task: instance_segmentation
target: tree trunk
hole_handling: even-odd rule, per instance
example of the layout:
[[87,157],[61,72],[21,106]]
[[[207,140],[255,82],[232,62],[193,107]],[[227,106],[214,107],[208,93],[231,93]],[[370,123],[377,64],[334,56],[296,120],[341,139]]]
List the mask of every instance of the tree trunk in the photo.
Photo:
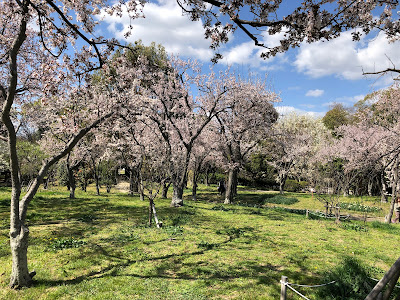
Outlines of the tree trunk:
[[129,181],[129,195],[132,196],[139,191],[137,175],[137,173],[134,168],[130,168]]
[[169,181],[168,185],[165,180],[164,180],[162,184],[162,191],[161,198],[163,199],[167,199],[167,195],[168,191],[169,188],[171,183]]
[[31,284],[33,275],[35,274],[34,272],[30,274],[28,270],[27,253],[28,245],[28,241],[29,231],[27,227],[22,225],[21,228],[20,233],[14,237],[11,234],[10,238],[10,242],[12,257],[12,269],[10,282],[9,286],[12,288],[19,288],[28,286]]
[[389,300],[392,293],[400,276],[400,268],[392,277],[387,284],[382,299],[385,300]]
[[69,187],[69,191],[70,193],[69,198],[71,199],[75,199],[75,194],[76,184],[74,175],[74,171],[70,168],[69,164],[67,164],[68,179]]
[[142,187],[141,186],[139,192],[140,196],[140,200],[143,201],[145,200],[144,191]]
[[[228,180],[226,190],[225,199],[224,204],[229,204],[233,203],[234,196],[237,194],[237,176],[238,170],[236,169],[230,169],[228,175]],[[235,192],[236,190],[236,194]]]
[[96,170],[95,166],[93,166],[95,180],[96,188],[96,195],[100,195],[100,185],[98,172]]
[[390,223],[391,223],[392,216],[393,216],[395,200],[395,197],[392,197],[392,199],[390,205],[388,214],[385,217],[385,223],[389,224]]
[[400,268],[400,258],[398,258],[391,268],[386,272],[382,278],[375,286],[371,291],[369,295],[364,299],[367,300],[376,300],[379,294],[389,282],[391,279],[395,277],[398,272],[399,274]]
[[192,199],[193,201],[197,201],[197,183],[195,182],[193,183],[192,192]]
[[196,167],[193,171],[192,186],[192,199],[193,201],[197,201],[197,172]]
[[372,195],[373,183],[373,178],[369,178],[368,183],[368,194],[371,198]]
[[91,155],[90,155],[92,166],[93,173],[95,181],[96,187],[96,194],[99,195],[100,195],[100,191],[99,172],[98,168],[96,166],[96,162],[93,156]]
[[149,209],[148,222],[149,222],[148,224],[150,228],[152,224],[153,205],[153,201],[150,197],[149,202]]
[[142,187],[142,179],[140,171],[142,163],[141,165],[137,168],[139,169],[135,169],[134,176],[134,181],[133,190],[135,193],[135,188],[137,193],[138,191],[140,194]]
[[88,180],[86,177],[84,180],[83,191],[86,192],[87,192]]
[[69,198],[71,199],[75,199],[75,193],[76,187],[75,182],[72,182],[70,185],[70,190],[69,188],[70,193]]
[[98,176],[94,176],[97,178],[95,178],[96,186],[96,195],[100,195],[100,185]]
[[175,183],[173,185],[173,194],[171,204],[170,206],[173,207],[179,207],[183,206],[183,194],[185,182],[181,183],[183,184]]
[[48,180],[50,179],[46,178],[43,180],[43,187],[46,191],[48,188]]
[[279,188],[280,194],[283,194],[284,193],[284,189],[287,177],[287,175],[279,175]]
[[144,186],[142,176],[140,172],[140,170],[138,174],[139,186],[139,190],[140,200],[143,201],[145,200],[144,190]]
[[350,184],[347,176],[345,176],[344,180],[344,184],[342,192],[343,192],[343,197],[348,197],[350,193],[349,194],[350,188],[349,186]]
[[395,164],[393,168],[393,180],[391,184],[392,186],[392,193],[391,202],[388,215],[387,215],[385,219],[385,223],[391,223],[391,220],[393,215],[395,202],[396,202],[398,191],[398,182],[399,178],[398,173],[398,159],[396,159],[394,163]]
[[384,170],[381,174],[381,184],[382,188],[381,195],[381,201],[382,203],[386,203],[388,202],[387,191],[387,185],[385,179]]

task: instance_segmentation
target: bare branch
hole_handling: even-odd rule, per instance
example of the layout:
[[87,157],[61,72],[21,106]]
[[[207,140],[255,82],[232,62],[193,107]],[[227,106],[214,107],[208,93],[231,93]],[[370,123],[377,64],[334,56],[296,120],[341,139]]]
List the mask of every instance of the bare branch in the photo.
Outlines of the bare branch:
[[57,13],[61,18],[68,26],[69,28],[85,41],[85,42],[94,47],[97,57],[98,57],[100,66],[98,67],[100,68],[103,66],[104,62],[101,56],[100,50],[99,50],[97,45],[102,44],[106,42],[94,42],[93,40],[89,40],[83,33],[79,31],[77,27],[72,24],[64,14],[54,2],[50,0],[46,0],[46,1]]
[[89,131],[96,127],[109,118],[114,115],[114,112],[110,112],[95,121],[86,127],[81,129],[69,142],[64,149],[54,156],[48,160],[44,162],[40,170],[31,187],[20,203],[20,221],[24,222],[29,204],[33,197],[36,193],[43,179],[47,173],[48,169],[62,158],[72,151],[75,146]]
[[387,73],[389,72],[400,73],[400,69],[392,68],[387,68],[387,69],[375,72],[363,72],[363,75],[375,75]]

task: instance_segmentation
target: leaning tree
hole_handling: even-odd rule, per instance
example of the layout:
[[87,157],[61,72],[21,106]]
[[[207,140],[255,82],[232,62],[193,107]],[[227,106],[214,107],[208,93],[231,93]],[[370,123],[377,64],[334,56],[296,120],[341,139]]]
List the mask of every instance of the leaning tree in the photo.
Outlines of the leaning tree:
[[[84,83],[84,73],[103,66],[104,59],[110,51],[113,41],[108,41],[101,37],[95,37],[94,32],[96,23],[95,14],[100,14],[103,8],[105,13],[120,15],[125,1],[119,2],[113,6],[108,6],[105,1],[54,1],[50,0],[43,2],[24,0],[5,0],[0,2],[0,77],[0,91],[1,119],[6,129],[7,136],[2,136],[3,141],[7,139],[10,164],[12,186],[10,224],[10,241],[12,256],[12,268],[10,286],[14,288],[27,286],[31,283],[34,273],[28,271],[27,253],[29,230],[26,224],[26,217],[29,205],[50,167],[63,157],[67,155],[84,135],[113,114],[110,110],[105,114],[99,115],[96,119],[75,128],[76,132],[58,153],[46,159],[26,195],[21,200],[21,182],[19,176],[19,167],[16,143],[17,139],[16,130],[12,118],[12,112],[15,107],[25,102],[42,100],[51,102],[56,98],[68,97],[70,88]],[[125,5],[127,13],[132,17],[136,17],[140,1],[126,1]]]

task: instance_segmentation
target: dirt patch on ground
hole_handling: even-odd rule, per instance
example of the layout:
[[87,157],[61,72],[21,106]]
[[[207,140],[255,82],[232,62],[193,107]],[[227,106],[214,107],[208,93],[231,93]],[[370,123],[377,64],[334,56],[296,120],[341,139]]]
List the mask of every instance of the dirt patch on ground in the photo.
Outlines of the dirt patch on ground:
[[121,181],[123,182],[119,182],[115,187],[115,189],[116,189],[120,192],[128,193],[129,191],[129,186],[130,186],[129,182]]

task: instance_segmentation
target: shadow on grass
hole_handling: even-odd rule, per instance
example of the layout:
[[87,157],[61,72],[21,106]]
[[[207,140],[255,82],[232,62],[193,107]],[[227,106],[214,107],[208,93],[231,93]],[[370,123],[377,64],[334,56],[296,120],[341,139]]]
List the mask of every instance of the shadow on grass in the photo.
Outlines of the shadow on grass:
[[[225,262],[223,261],[216,264],[211,263],[206,260],[201,260],[194,262],[184,262],[187,258],[195,256],[201,256],[220,247],[228,245],[237,237],[229,237],[228,239],[216,244],[211,249],[203,248],[196,251],[174,254],[165,255],[154,257],[134,260],[125,258],[122,254],[113,252],[97,244],[92,245],[92,249],[98,254],[109,258],[115,262],[97,271],[93,271],[87,274],[70,279],[64,280],[35,280],[34,285],[56,286],[63,285],[75,285],[85,281],[98,280],[96,279],[111,277],[131,277],[143,279],[148,279],[155,278],[160,279],[187,280],[191,281],[196,280],[204,281],[208,285],[212,285],[220,283],[224,281],[231,281],[243,279],[251,279],[254,283],[249,283],[253,288],[257,285],[273,286],[273,295],[268,296],[278,296],[280,290],[279,279],[282,274],[281,267],[272,265],[268,263],[261,264],[256,261]],[[129,271],[125,273],[123,269],[138,263],[146,263],[157,262],[154,269],[146,274],[142,274]],[[287,272],[284,274],[294,280],[306,282],[313,282],[313,277],[297,273]],[[245,287],[241,284],[237,284],[237,289],[242,289]],[[230,289],[235,288],[233,281],[229,286]]]
[[[259,284],[273,286],[277,296],[279,291],[280,267],[269,265],[260,265],[259,262],[247,260],[230,263],[226,261],[217,262],[220,265],[204,262],[185,262],[187,257],[201,256],[210,251],[219,251],[221,247],[231,247],[230,242],[243,236],[240,227],[225,233],[227,239],[219,243],[200,243],[195,251],[164,255],[149,258],[145,257],[137,259],[126,258],[119,248],[121,244],[133,241],[136,237],[131,235],[127,232],[106,242],[109,246],[105,248],[97,244],[92,244],[93,254],[87,257],[93,266],[104,257],[110,258],[111,262],[103,268],[72,279],[60,280],[37,280],[36,285],[42,285],[50,286],[79,284],[80,282],[110,276],[130,276],[140,278],[160,278],[192,280],[201,280],[214,282],[244,278],[252,279]],[[30,225],[43,225],[60,223],[66,220],[72,221],[50,229],[54,236],[79,236],[96,233],[108,225],[128,219],[131,224],[142,225],[146,224],[147,209],[147,202],[132,201],[132,205],[126,205],[130,198],[126,195],[115,194],[100,196],[89,194],[86,198],[79,194],[77,199],[69,199],[66,192],[40,193],[32,202],[28,217]],[[209,216],[203,215],[194,202],[189,202],[195,206],[188,205],[178,209],[176,208],[165,207],[165,202],[157,208],[157,213],[166,226],[176,227],[187,224],[194,226],[198,223],[206,224],[210,227],[220,228],[225,220],[214,215]],[[122,273],[123,269],[137,263],[145,263],[157,262],[154,270],[144,274],[137,274],[133,272]],[[242,201],[250,203],[260,203],[275,196],[270,194],[260,195],[248,193],[239,195]],[[266,210],[262,212],[268,219],[283,220],[282,213]],[[210,198],[221,199],[220,195],[216,193],[199,194],[199,201],[210,202]],[[293,278],[312,280],[303,275],[289,274]],[[245,231],[252,231],[252,228],[244,228]],[[151,245],[151,241],[142,244]]]
[[[261,206],[267,203],[276,204],[291,205],[300,201],[296,198],[286,196],[274,193],[262,194],[249,192],[245,193],[241,192],[236,196],[233,204],[239,204],[252,207],[257,206]],[[224,202],[224,196],[219,195],[218,193],[202,193],[197,196],[198,201],[212,203],[220,203]],[[186,199],[190,199],[188,195]]]

